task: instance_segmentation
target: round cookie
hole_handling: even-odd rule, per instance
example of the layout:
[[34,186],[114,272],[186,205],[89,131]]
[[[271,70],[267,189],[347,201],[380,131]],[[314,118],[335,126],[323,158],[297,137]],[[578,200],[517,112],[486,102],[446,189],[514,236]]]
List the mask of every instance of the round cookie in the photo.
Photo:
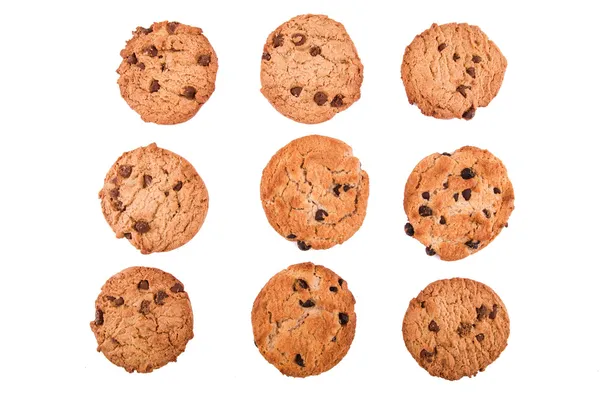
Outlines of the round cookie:
[[426,246],[426,253],[431,256],[438,254],[442,260],[450,261],[461,259],[480,250],[489,244],[507,224],[508,219],[514,207],[514,192],[505,167],[500,160],[487,151],[475,147],[465,146],[452,153],[432,154],[421,161],[412,172],[407,181],[404,194],[404,209],[408,217],[408,222],[405,226],[406,234],[417,239]]
[[128,41],[125,48],[121,52],[122,61],[116,72],[120,75],[118,82],[122,96],[133,110],[139,114],[144,121],[160,124],[175,124],[184,122],[193,117],[214,91],[218,64],[217,55],[200,28],[192,27],[177,22],[165,22],[154,23],[149,29],[138,27],[133,33],[133,38]]
[[96,301],[96,309],[95,320],[90,323],[98,344],[97,350],[105,355],[108,360],[130,372],[148,373],[175,360],[185,349],[187,342],[193,338],[193,315],[190,301],[182,283],[170,274],[155,268],[141,267],[130,267],[111,277],[104,285]]
[[441,119],[460,118],[468,120],[473,118],[478,107],[486,107],[497,94],[502,83],[507,65],[506,59],[495,44],[476,26],[465,24],[450,23],[439,26],[435,24],[415,38],[405,51],[401,69],[401,74],[410,104],[416,104],[423,114]]
[[461,278],[454,278],[435,281],[426,287],[416,298],[412,299],[405,315],[402,328],[405,345],[415,360],[432,375],[450,380],[457,380],[465,376],[471,377],[482,371],[498,358],[507,345],[510,329],[509,317],[505,307],[498,295],[489,287],[479,282]]
[[115,163],[107,173],[103,187],[99,194],[103,215],[119,239],[124,237],[144,254],[168,251],[179,247],[193,238],[204,222],[208,209],[208,193],[203,181],[191,164],[179,155],[158,147],[154,143],[123,154]]
[[367,173],[361,169],[360,161],[353,156],[352,149],[342,141],[324,136],[314,135],[297,139],[291,142],[276,153],[263,171],[260,190],[263,207],[270,224],[279,234],[291,241],[296,241],[301,250],[330,248],[347,240],[360,228],[365,217],[369,190],[369,179]]
[[346,109],[360,98],[360,89],[363,79],[363,67],[353,43],[343,25],[323,15],[300,15],[283,24],[270,34],[264,47],[262,58],[261,73],[262,93],[279,112],[290,119],[303,123],[311,124],[320,123],[330,119],[338,113]]
[[291,266],[272,277],[258,294],[252,309],[252,322],[255,344],[266,360],[286,375],[296,377],[306,377],[327,371],[339,363],[347,353],[354,338],[356,323],[356,315],[354,311],[355,300],[345,281],[329,269],[310,263],[302,263]]

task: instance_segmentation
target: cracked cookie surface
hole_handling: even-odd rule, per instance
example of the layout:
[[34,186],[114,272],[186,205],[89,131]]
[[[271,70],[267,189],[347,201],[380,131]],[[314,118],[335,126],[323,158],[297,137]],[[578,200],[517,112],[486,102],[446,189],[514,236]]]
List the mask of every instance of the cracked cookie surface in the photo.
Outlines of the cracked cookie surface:
[[106,176],[103,187],[99,194],[103,215],[118,238],[125,238],[143,254],[168,251],[180,247],[194,237],[204,222],[208,209],[208,193],[203,181],[194,168],[187,160],[172,152],[158,147],[154,143],[123,154],[110,169]]
[[421,161],[412,172],[407,181],[404,194],[404,209],[408,217],[408,222],[405,226],[406,234],[417,239],[426,246],[426,253],[431,256],[437,254],[443,260],[451,261],[461,259],[480,250],[489,244],[507,224],[508,219],[514,208],[514,191],[503,163],[489,152],[475,147],[465,146],[452,153],[432,154]]
[[261,73],[262,93],[279,112],[290,119],[303,123],[311,124],[323,122],[330,119],[338,113],[346,109],[360,98],[360,89],[363,78],[363,67],[353,43],[343,25],[323,15],[300,15],[283,24],[270,34],[264,47],[262,56]]
[[311,135],[294,140],[277,152],[272,158],[263,172],[260,189],[263,208],[270,224],[279,234],[291,241],[295,241],[301,250],[316,249],[326,249],[349,239],[361,226],[365,217],[369,190],[369,179],[367,173],[361,169],[360,161],[353,156],[352,149],[345,143],[336,139],[317,135]]
[[433,24],[430,28],[417,36],[405,51],[401,69],[401,75],[410,104],[416,104],[423,114],[442,119],[458,118],[473,119],[477,107],[486,107],[497,94],[502,83],[507,65],[506,59],[495,44],[476,26],[465,24],[450,23],[442,25]]
[[193,338],[193,315],[190,301],[182,283],[170,274],[156,268],[140,267],[131,267],[116,274],[105,283],[95,303],[96,307],[95,320],[89,323],[98,343],[97,350],[103,353],[108,360],[130,372],[148,373],[175,360],[185,349],[187,342]]
[[175,22],[164,22],[154,23],[149,29],[138,27],[133,33],[133,38],[128,41],[125,48],[121,52],[122,61],[117,71],[120,76],[118,82],[122,96],[133,110],[139,114],[144,121],[160,124],[176,124],[189,120],[209,98],[214,91],[218,64],[216,53],[200,28],[193,27]]
[[355,300],[347,285],[346,281],[327,268],[309,263],[302,263],[291,266],[272,277],[259,293],[254,303],[251,316],[255,343],[259,350],[266,360],[287,376],[300,377],[316,375],[329,370],[339,363],[347,353],[353,340],[356,326],[356,315],[354,311]]
[[509,317],[505,307],[498,295],[489,287],[479,282],[467,279],[455,278],[432,282],[415,298],[411,300],[403,321],[403,337],[407,348],[415,360],[432,375],[451,380],[457,380],[465,376],[471,377],[482,371],[498,358],[507,345],[510,329]]

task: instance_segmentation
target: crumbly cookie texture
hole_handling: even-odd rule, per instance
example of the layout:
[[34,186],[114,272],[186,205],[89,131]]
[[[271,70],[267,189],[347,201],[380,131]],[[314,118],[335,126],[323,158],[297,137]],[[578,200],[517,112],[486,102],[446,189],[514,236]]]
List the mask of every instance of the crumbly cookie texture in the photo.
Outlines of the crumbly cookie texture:
[[369,179],[367,173],[361,169],[360,161],[353,156],[352,149],[342,141],[324,136],[313,135],[294,140],[277,152],[270,161],[263,172],[260,191],[263,208],[272,227],[281,235],[291,241],[295,241],[301,250],[330,248],[347,240],[361,227],[365,216],[369,191]]
[[412,172],[407,181],[404,194],[404,209],[408,217],[408,222],[405,226],[406,234],[417,239],[426,246],[426,253],[431,256],[438,254],[442,260],[451,261],[461,259],[480,250],[486,246],[508,225],[507,221],[514,208],[514,191],[503,163],[489,152],[475,147],[465,146],[452,153],[432,154],[421,161]]
[[354,309],[355,300],[345,281],[329,269],[309,262],[290,266],[277,274],[267,282],[255,300],[252,311],[252,322],[255,344],[266,360],[286,375],[296,377],[316,375],[329,370],[339,363],[349,350],[355,334],[356,316]]
[[129,372],[147,373],[159,368],[176,359],[185,349],[187,342],[193,338],[193,316],[190,301],[182,283],[170,274],[155,268],[141,267],[131,267],[113,276],[105,283],[96,301],[95,320],[89,323],[98,343],[97,350],[102,353],[114,364],[123,368]]
[[450,23],[442,25],[433,24],[430,28],[417,36],[405,51],[401,69],[401,75],[409,102],[417,105],[424,115],[442,119],[461,118],[468,120],[473,118],[478,107],[486,107],[497,94],[502,83],[507,65],[507,61],[496,45],[476,26],[465,24]]
[[502,301],[491,288],[479,282],[467,279],[454,278],[434,282],[429,285],[415,298],[411,300],[403,322],[403,336],[407,348],[415,360],[432,375],[450,380],[457,380],[465,376],[471,377],[482,371],[498,358],[507,345],[510,329],[510,324],[508,314]]
[[121,52],[122,61],[117,71],[119,75],[118,82],[122,96],[133,110],[139,114],[144,121],[160,124],[175,124],[183,122],[193,117],[214,91],[218,64],[216,53],[200,28],[193,27],[175,22],[156,22],[149,29],[138,27],[133,33],[133,38],[128,41],[125,48]]
[[343,25],[323,15],[300,15],[283,24],[270,34],[263,49],[261,71],[262,93],[281,114],[298,122],[310,124],[323,122],[330,119],[338,113],[346,109],[360,98],[360,89],[363,79],[363,67],[353,43]]
[[204,222],[208,209],[208,193],[203,181],[194,168],[187,160],[172,152],[158,147],[154,143],[123,154],[115,163],[108,172],[99,195],[104,216],[118,238],[125,238],[143,254],[168,251],[179,247],[189,241],[198,231]]

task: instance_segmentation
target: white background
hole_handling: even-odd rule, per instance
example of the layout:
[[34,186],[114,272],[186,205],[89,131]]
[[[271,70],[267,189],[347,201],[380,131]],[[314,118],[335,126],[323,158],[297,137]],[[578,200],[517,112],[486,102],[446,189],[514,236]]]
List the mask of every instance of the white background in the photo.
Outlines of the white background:
[[[408,395],[454,396],[597,392],[600,387],[598,269],[598,181],[597,150],[600,39],[590,1],[549,2],[419,1],[411,2],[345,1],[122,1],[118,2],[8,1],[1,3],[1,182],[0,395],[191,395],[331,396]],[[367,216],[361,230],[345,244],[328,250],[302,252],[271,229],[264,215],[259,196],[260,174],[274,152],[294,138],[315,133],[336,137],[350,144],[372,181]],[[403,189],[407,177],[419,160],[434,152],[452,151],[466,144],[488,149],[506,164],[516,192],[516,206],[509,225],[489,247],[463,261],[448,263],[426,256],[422,244],[404,235]],[[327,266],[344,278],[357,299],[358,331],[349,353],[339,365],[320,376],[303,379],[286,378],[265,361],[254,346],[250,316],[253,300],[266,281],[279,270],[304,260]],[[172,252],[143,256],[124,240],[117,240],[104,220],[97,195],[107,171],[121,153],[154,142],[185,157],[197,168],[208,188],[211,206],[204,226],[190,243]],[[311,126],[293,122],[277,113],[259,91],[262,47],[269,33],[288,18],[307,12],[327,14],[345,25],[365,66],[361,100],[327,123]],[[512,319],[509,346],[495,363],[477,377],[453,382],[429,376],[411,357],[402,341],[401,324],[408,302],[431,281],[455,276],[468,277],[487,283],[502,297]],[[195,337],[177,361],[149,374],[128,374],[99,354],[89,324],[94,316],[94,301],[104,281],[117,272],[132,265],[157,266],[183,280],[194,307]],[[219,68],[215,94],[191,121],[175,126],[146,125],[121,97],[116,81],[121,49],[136,27],[167,19],[202,27],[218,54]],[[432,23],[456,22],[477,23],[508,57],[508,67],[500,94],[471,121],[429,119],[408,103],[399,74],[404,48]]]

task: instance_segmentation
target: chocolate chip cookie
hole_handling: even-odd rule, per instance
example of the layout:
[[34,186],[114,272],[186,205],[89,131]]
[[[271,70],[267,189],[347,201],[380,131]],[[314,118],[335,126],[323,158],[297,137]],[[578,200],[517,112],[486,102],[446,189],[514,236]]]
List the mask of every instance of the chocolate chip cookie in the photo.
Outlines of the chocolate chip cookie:
[[155,268],[141,267],[130,267],[111,277],[104,285],[96,301],[95,319],[90,325],[98,344],[97,350],[105,355],[108,360],[130,372],[148,373],[175,360],[185,349],[187,342],[193,338],[193,316],[190,301],[182,283],[170,274]]
[[404,208],[410,222],[405,225],[406,234],[417,239],[426,246],[426,254],[432,256],[436,254],[443,260],[451,261],[461,259],[480,250],[489,244],[507,224],[508,219],[514,208],[514,192],[505,167],[501,161],[489,152],[475,147],[465,146],[452,153],[432,154],[421,161],[412,172],[407,181],[404,194]]
[[179,155],[158,147],[154,143],[123,154],[107,173],[103,187],[99,194],[103,214],[118,238],[125,238],[143,254],[168,251],[177,248],[186,243],[196,234],[204,222],[208,209],[208,193],[203,181],[191,164]]
[[507,61],[496,45],[476,26],[465,24],[450,23],[439,26],[435,24],[415,38],[405,51],[401,69],[401,75],[409,102],[417,105],[423,114],[441,119],[460,118],[468,120],[473,118],[477,108],[487,106],[497,94],[502,83],[507,65]]
[[281,235],[291,241],[295,241],[301,250],[330,248],[347,240],[360,228],[365,217],[369,190],[369,179],[367,173],[361,169],[360,161],[353,156],[352,149],[345,143],[336,139],[317,135],[295,139],[276,153],[263,171],[260,190],[263,208],[272,227]]
[[354,311],[355,300],[345,281],[329,269],[310,263],[302,263],[291,266],[272,277],[257,296],[252,309],[252,322],[255,344],[266,360],[286,375],[296,377],[305,377],[322,373],[336,366],[347,353],[354,338],[356,323],[356,315]]
[[283,24],[270,34],[263,49],[261,71],[262,93],[281,114],[298,122],[310,124],[320,123],[330,119],[338,113],[346,109],[360,98],[360,89],[363,79],[363,67],[353,43],[343,25],[323,15],[300,15]]
[[498,295],[489,287],[479,282],[461,278],[455,278],[432,282],[415,298],[411,300],[403,321],[403,336],[407,348],[415,360],[432,375],[451,380],[457,380],[465,376],[471,377],[482,371],[498,358],[507,345],[510,329],[509,317],[505,307]]
[[133,33],[133,38],[128,41],[125,48],[121,52],[122,61],[117,71],[120,76],[118,82],[122,96],[133,110],[139,114],[144,121],[160,124],[175,124],[183,122],[193,117],[214,91],[218,64],[217,55],[200,28],[193,27],[175,22],[166,21],[153,24],[150,28],[138,27]]

